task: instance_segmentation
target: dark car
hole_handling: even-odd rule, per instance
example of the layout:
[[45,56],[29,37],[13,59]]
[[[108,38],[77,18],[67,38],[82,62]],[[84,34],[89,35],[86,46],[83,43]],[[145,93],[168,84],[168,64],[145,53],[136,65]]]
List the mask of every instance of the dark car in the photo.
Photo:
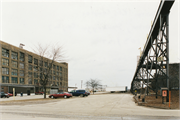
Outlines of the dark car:
[[50,93],[49,98],[55,98],[62,97],[67,98],[72,97],[72,94],[67,92],[59,92],[55,94],[51,94]]
[[3,92],[0,93],[1,98],[9,98],[9,95]]
[[79,96],[83,97],[88,96],[88,92],[87,94],[86,90],[73,90],[68,93],[70,93],[74,96]]

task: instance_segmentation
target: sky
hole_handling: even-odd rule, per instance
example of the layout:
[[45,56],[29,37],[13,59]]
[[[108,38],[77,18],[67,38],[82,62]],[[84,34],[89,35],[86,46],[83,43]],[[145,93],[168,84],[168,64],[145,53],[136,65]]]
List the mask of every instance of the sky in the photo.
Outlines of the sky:
[[[3,41],[18,47],[20,43],[25,44],[24,49],[33,52],[32,48],[39,43],[43,45],[47,44],[51,45],[55,43],[58,46],[63,46],[64,56],[68,65],[68,74],[69,86],[73,87],[76,86],[80,88],[82,79],[85,84],[85,81],[92,79],[100,80],[102,85],[113,86],[128,86],[129,89],[133,78],[137,64],[137,56],[139,56],[140,52],[139,48],[143,49],[145,43],[149,32],[160,2],[160,0],[73,0],[75,1],[54,0],[1,0],[1,20],[0,39]],[[179,23],[180,13],[179,9],[180,1],[176,0],[171,9],[169,18],[170,24],[169,36],[170,42],[170,63],[175,63],[180,62],[180,47],[179,32],[180,25]]]

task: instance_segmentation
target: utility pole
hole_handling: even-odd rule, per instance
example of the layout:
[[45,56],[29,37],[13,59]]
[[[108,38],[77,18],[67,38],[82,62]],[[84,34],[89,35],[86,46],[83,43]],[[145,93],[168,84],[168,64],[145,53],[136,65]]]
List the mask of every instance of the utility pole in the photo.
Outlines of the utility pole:
[[81,80],[81,88],[82,90],[82,86],[83,80]]

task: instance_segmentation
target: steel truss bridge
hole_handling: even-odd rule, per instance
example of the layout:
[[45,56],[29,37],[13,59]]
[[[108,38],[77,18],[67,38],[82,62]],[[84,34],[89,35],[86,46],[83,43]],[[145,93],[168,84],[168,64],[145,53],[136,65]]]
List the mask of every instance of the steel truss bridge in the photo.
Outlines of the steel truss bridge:
[[131,85],[131,92],[133,93],[138,90],[141,91],[144,89],[144,93],[142,94],[148,95],[149,91],[150,90],[156,92],[156,98],[158,94],[158,90],[162,87],[167,87],[169,91],[169,16],[170,10],[175,0],[168,1],[166,0],[161,0],[156,14],[152,25],[143,50],[138,62],[137,66]]

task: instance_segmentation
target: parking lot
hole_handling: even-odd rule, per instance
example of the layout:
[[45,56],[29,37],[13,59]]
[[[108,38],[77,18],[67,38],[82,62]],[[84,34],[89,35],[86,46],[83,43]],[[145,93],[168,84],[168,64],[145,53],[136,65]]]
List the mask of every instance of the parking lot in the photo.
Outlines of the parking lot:
[[[54,99],[47,98],[49,99],[44,100],[42,95],[27,96],[21,97],[18,96],[14,99],[18,99],[15,101],[8,102],[13,104],[9,104],[1,105],[1,119],[4,120],[11,120],[9,119],[18,120],[20,119],[25,120],[36,120],[34,119],[42,120],[40,119],[47,120],[53,120],[60,119],[58,120],[69,119],[116,119],[152,119],[172,119],[176,120],[180,118],[180,111],[178,110],[170,110],[142,107],[144,106],[138,106],[134,103],[133,96],[133,95],[125,93],[120,93],[122,94],[105,94],[91,95],[87,97],[74,97],[66,99],[62,98]],[[1,102],[6,101],[1,99]],[[24,98],[24,101],[19,100]],[[8,100],[12,99],[14,98],[8,98],[10,99]],[[9,99],[4,98],[7,100]],[[25,101],[28,100],[30,101]]]

